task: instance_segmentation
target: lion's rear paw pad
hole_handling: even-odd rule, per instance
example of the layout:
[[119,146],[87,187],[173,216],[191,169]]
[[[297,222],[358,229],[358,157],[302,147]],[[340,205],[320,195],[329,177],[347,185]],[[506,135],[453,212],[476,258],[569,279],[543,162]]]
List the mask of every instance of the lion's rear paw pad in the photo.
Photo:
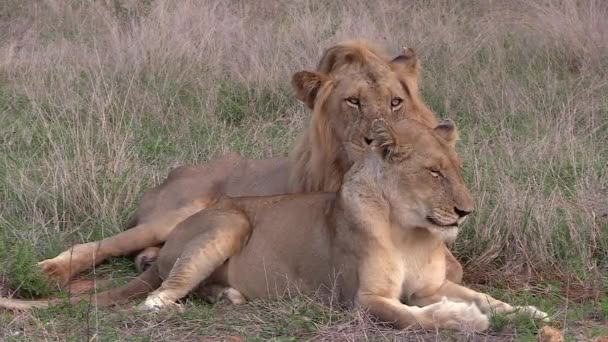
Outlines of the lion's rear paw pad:
[[52,259],[48,259],[37,263],[37,267],[46,275],[49,280],[54,280],[59,281],[63,285],[69,281],[69,273],[66,268],[61,261],[56,260]]
[[240,305],[245,303],[246,301],[243,295],[237,290],[233,288],[227,288],[227,289],[223,291],[221,295],[221,299],[226,300],[231,304],[234,305]]

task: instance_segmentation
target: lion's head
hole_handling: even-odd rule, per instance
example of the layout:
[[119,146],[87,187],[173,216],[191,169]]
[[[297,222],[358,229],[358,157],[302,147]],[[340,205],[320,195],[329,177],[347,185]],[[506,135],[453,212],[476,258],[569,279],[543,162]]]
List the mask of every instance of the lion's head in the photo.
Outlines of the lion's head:
[[316,71],[300,71],[293,76],[292,83],[298,98],[314,111],[310,126],[300,139],[291,155],[292,163],[290,182],[293,191],[336,191],[341,184],[344,173],[349,169],[353,162],[345,151],[345,145],[354,145],[362,147],[372,140],[366,135],[369,131],[373,120],[380,118],[393,122],[408,118],[414,119],[429,127],[434,127],[437,122],[435,116],[424,104],[418,94],[417,82],[420,66],[413,49],[404,49],[403,53],[395,58],[390,59],[363,41],[353,41],[340,44],[325,51]]
[[459,228],[468,214],[473,211],[473,201],[462,176],[462,164],[455,150],[457,132],[452,120],[442,121],[433,129],[411,120],[404,120],[395,124],[389,124],[383,120],[375,120],[371,131],[373,142],[362,164],[368,179],[374,179],[375,186],[382,192],[381,197],[386,199],[390,206],[392,215],[396,221],[419,227],[423,227],[447,240],[455,238]]

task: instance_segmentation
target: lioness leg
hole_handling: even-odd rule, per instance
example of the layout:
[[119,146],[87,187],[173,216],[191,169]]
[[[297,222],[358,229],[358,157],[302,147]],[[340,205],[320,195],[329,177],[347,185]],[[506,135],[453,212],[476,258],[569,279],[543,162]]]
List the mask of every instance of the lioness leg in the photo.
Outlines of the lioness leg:
[[522,312],[527,314],[534,318],[548,320],[548,315],[533,306],[513,306],[487,295],[448,281],[446,281],[442,287],[433,295],[421,298],[416,298],[411,301],[414,305],[422,306],[431,305],[440,301],[443,297],[447,297],[449,300],[468,303],[473,303],[485,314],[499,313],[504,314],[508,314],[516,312]]
[[[251,230],[250,224],[246,216],[240,211],[232,209],[211,209],[199,213],[181,224],[174,234],[170,238],[161,251],[158,262],[163,263],[175,260],[169,273],[158,290],[151,293],[142,305],[142,310],[159,310],[164,306],[172,304],[197,287],[206,279],[230,257],[240,251]],[[200,231],[199,235],[191,236],[192,230]],[[181,252],[176,254],[176,250]]]
[[157,220],[142,224],[101,241],[79,244],[51,259],[45,260],[37,264],[50,279],[57,280],[61,285],[65,285],[73,276],[100,263],[110,256],[123,256],[166,241],[167,236],[180,222],[206,207],[208,201],[197,200],[187,206],[170,212],[162,216]]
[[365,308],[369,309],[370,313],[382,321],[391,324],[399,329],[404,329],[412,327],[419,327],[427,330],[431,330],[444,328],[458,330],[474,330],[481,331],[486,330],[489,326],[489,320],[487,316],[481,313],[476,306],[468,304],[449,301],[445,298],[434,304],[420,308],[403,304],[398,299],[391,299],[376,295],[360,295],[357,299],[358,304]]
[[463,275],[463,267],[459,262],[454,256],[446,245],[444,245],[445,252],[446,256],[446,279],[456,284],[461,284]]

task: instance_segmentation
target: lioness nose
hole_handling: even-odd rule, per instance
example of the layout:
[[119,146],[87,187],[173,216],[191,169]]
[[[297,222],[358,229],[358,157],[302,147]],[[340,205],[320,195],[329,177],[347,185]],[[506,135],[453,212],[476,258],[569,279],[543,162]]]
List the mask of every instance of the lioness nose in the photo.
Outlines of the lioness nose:
[[454,209],[455,213],[460,217],[458,218],[462,218],[468,215],[473,211],[471,210],[464,210],[457,207],[454,207]]

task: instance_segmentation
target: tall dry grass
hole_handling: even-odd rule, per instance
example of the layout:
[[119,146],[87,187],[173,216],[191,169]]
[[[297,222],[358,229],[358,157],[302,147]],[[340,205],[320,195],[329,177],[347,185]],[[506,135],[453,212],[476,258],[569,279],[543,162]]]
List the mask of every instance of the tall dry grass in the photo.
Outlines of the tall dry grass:
[[76,241],[116,234],[144,191],[163,179],[172,166],[198,163],[230,150],[254,157],[284,154],[307,122],[308,112],[294,98],[288,85],[292,72],[313,68],[324,49],[344,39],[367,38],[396,53],[404,46],[415,47],[423,62],[423,96],[438,116],[456,118],[462,135],[459,150],[465,162],[467,178],[477,202],[476,212],[454,249],[472,275],[496,269],[506,275],[538,279],[549,274],[569,274],[581,279],[608,272],[608,5],[602,0],[476,1],[261,1],[107,1],[86,2],[53,0],[31,1],[7,0],[0,4],[0,248],[0,273],[24,291],[40,292],[39,279],[29,273],[34,262],[53,255]]

